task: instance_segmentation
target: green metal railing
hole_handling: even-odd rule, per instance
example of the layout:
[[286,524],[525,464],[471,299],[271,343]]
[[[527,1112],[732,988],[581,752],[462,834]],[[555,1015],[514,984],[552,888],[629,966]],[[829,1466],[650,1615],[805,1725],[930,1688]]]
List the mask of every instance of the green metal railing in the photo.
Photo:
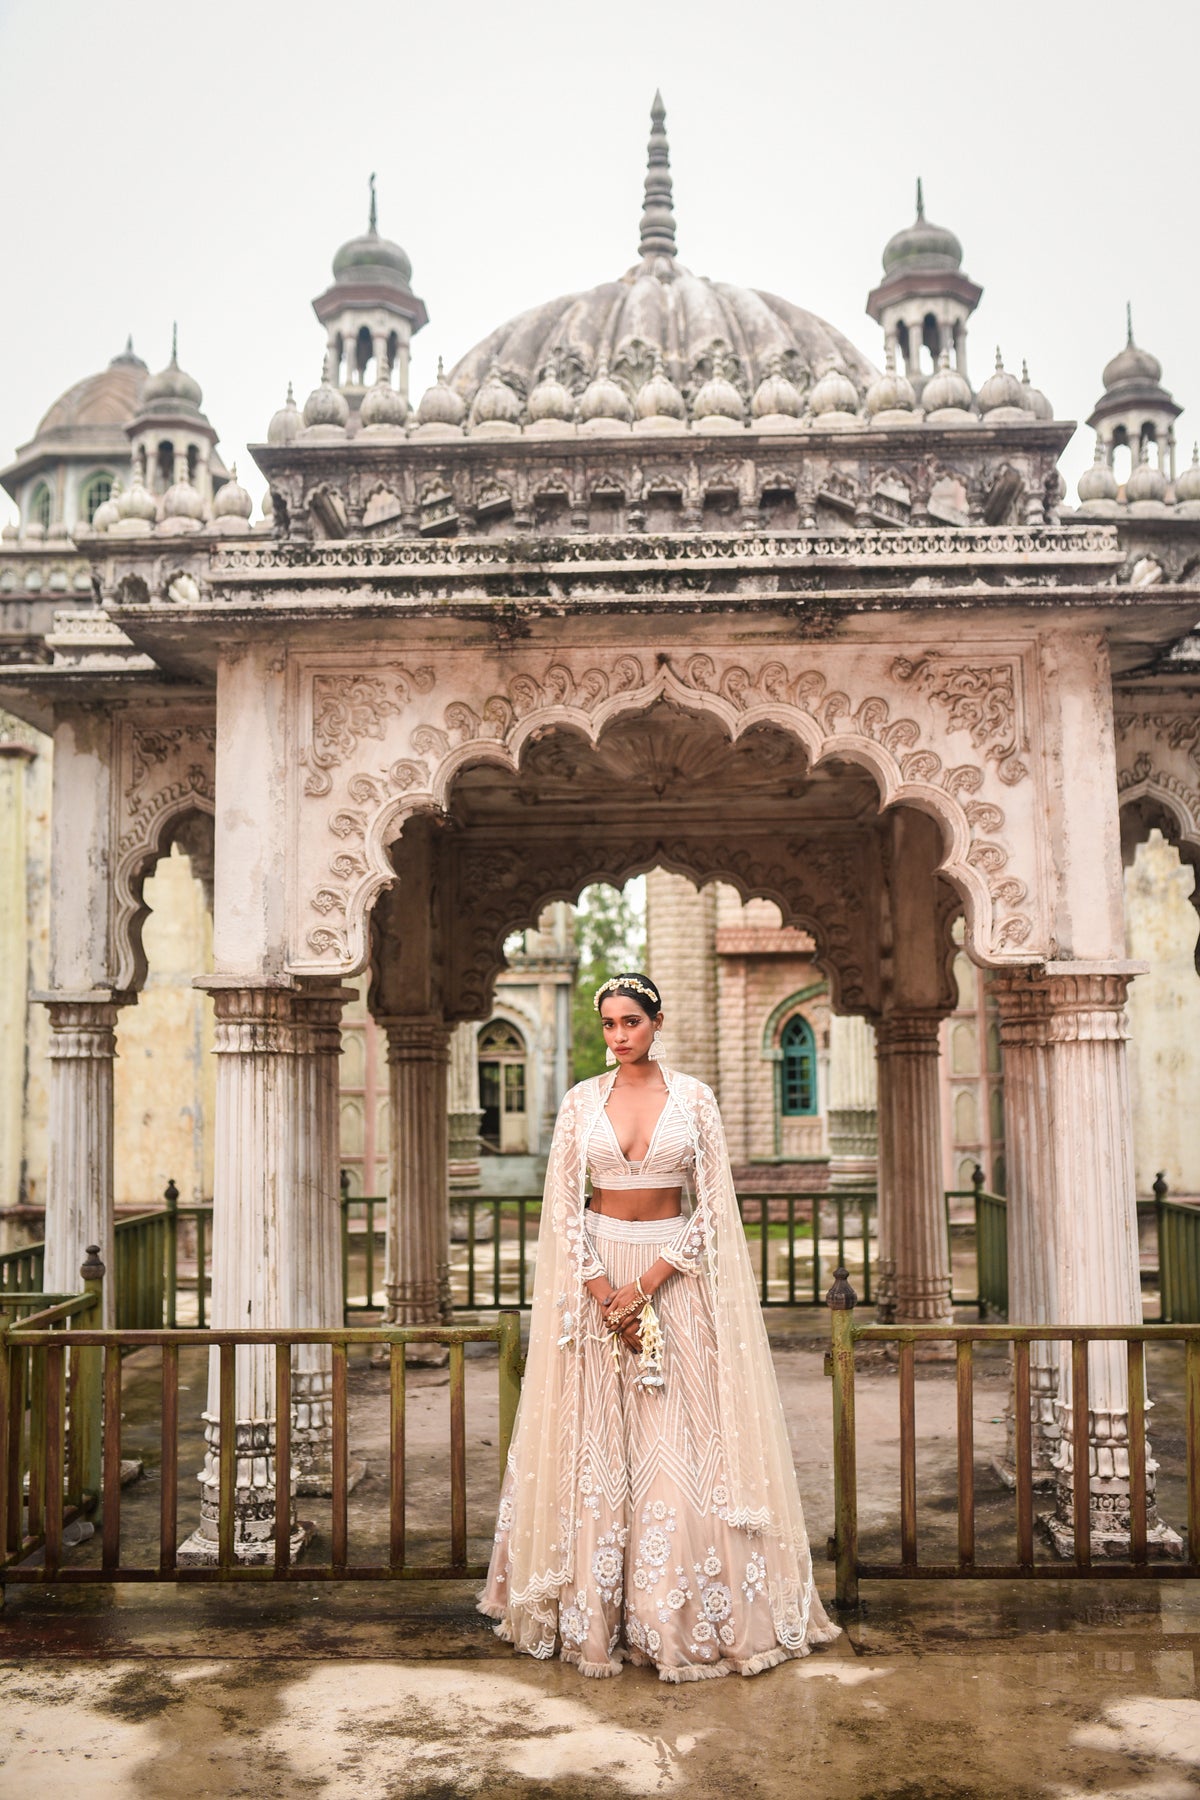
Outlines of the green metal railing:
[[[1115,1326],[860,1326],[853,1321],[857,1296],[841,1268],[826,1298],[831,1311],[834,1448],[836,1598],[840,1606],[857,1606],[860,1579],[933,1579],[1200,1578],[1200,1326]],[[900,1555],[893,1563],[860,1560],[855,1411],[855,1353],[859,1344],[895,1346],[898,1352]],[[976,1550],[974,1426],[974,1349],[987,1343],[1008,1346],[1013,1359],[1016,1561],[980,1562]],[[1145,1397],[1146,1346],[1180,1342],[1185,1346],[1187,1526],[1186,1559],[1149,1557]],[[953,1344],[956,1375],[957,1554],[954,1561],[922,1562],[918,1552],[916,1364],[917,1348]],[[1038,1341],[1069,1344],[1072,1404],[1070,1416],[1072,1556],[1035,1556],[1030,1346]],[[1092,1558],[1088,1384],[1088,1345],[1119,1342],[1126,1346],[1128,1388],[1129,1554],[1119,1558],[1106,1543],[1102,1561]]]
[[1165,1176],[1160,1171],[1153,1186],[1156,1206],[1160,1301],[1160,1318],[1163,1322],[1200,1324],[1200,1207],[1169,1200]]
[[[983,1170],[976,1164],[971,1189],[947,1190],[945,1197],[948,1244],[952,1242],[951,1201],[967,1199],[972,1200],[976,1259],[976,1292],[970,1296],[954,1292],[952,1298],[955,1305],[976,1306],[981,1320],[991,1314],[1007,1317],[1008,1308],[1007,1199],[985,1189]],[[861,1298],[865,1302],[871,1297],[865,1291]]]
[[[174,1328],[178,1325],[180,1228],[184,1220],[194,1221],[196,1241],[196,1324],[202,1329],[207,1323],[207,1303],[211,1290],[211,1205],[180,1206],[177,1186],[172,1180],[164,1192],[164,1208],[117,1221],[114,1228],[115,1328],[120,1329]],[[0,1255],[0,1308],[14,1295],[41,1292],[44,1279],[45,1245],[39,1243]]]
[[[351,1328],[336,1330],[100,1330],[103,1269],[96,1250],[89,1250],[81,1295],[29,1297],[34,1309],[22,1321],[0,1311],[0,1597],[5,1583],[227,1582],[249,1580],[365,1580],[482,1578],[487,1561],[470,1557],[467,1520],[466,1345],[494,1342],[498,1355],[497,1478],[502,1481],[519,1399],[522,1368],[519,1313],[508,1309],[487,1325]],[[236,1387],[238,1353],[253,1349],[272,1353],[275,1403],[270,1492],[292,1493],[292,1354],[299,1346],[328,1345],[331,1358],[332,1470],[328,1560],[296,1560],[292,1507],[278,1508],[271,1539],[248,1551],[236,1543],[237,1474]],[[406,1347],[413,1343],[446,1345],[449,1363],[449,1556],[443,1562],[413,1561],[406,1476]],[[213,1561],[199,1565],[179,1562],[179,1353],[184,1347],[216,1350],[219,1370],[217,1536]],[[351,1348],[385,1352],[389,1372],[388,1547],[384,1562],[353,1562],[350,1547],[348,1362]],[[122,1360],[134,1351],[159,1351],[161,1365],[159,1534],[157,1561],[128,1564],[121,1557]],[[98,1506],[101,1518],[100,1564],[70,1561],[63,1525]]]

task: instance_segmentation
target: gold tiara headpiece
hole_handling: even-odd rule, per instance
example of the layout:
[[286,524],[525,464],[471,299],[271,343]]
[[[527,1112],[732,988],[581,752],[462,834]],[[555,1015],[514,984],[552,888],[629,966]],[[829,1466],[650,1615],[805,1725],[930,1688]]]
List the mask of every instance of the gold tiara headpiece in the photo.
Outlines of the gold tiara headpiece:
[[594,1007],[598,1011],[603,997],[608,993],[615,990],[626,989],[643,995],[655,1006],[660,1005],[660,999],[655,991],[637,977],[622,977],[618,976],[605,981],[596,991],[594,997]]

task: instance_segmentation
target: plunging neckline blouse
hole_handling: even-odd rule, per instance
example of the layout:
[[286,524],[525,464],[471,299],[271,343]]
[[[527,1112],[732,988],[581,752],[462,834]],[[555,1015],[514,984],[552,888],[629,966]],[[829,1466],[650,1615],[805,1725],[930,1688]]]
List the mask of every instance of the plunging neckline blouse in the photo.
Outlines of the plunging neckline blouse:
[[635,1162],[624,1153],[607,1109],[607,1103],[616,1079],[614,1075],[599,1109],[604,1124],[597,1118],[588,1139],[587,1162],[594,1187],[604,1190],[682,1187],[694,1164],[694,1152],[686,1121],[668,1085],[663,1106],[652,1130],[644,1157]]

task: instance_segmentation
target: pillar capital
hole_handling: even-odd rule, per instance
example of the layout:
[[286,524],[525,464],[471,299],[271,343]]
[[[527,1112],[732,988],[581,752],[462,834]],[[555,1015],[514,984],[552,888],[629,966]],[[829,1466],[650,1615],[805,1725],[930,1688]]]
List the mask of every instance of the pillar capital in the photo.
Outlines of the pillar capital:
[[939,1009],[912,1009],[888,1013],[879,1018],[875,1026],[877,1054],[922,1054],[936,1056],[939,1052],[939,1038],[942,1021],[947,1015]]
[[377,1018],[377,1023],[387,1036],[389,1062],[394,1064],[407,1061],[449,1063],[451,1027],[438,1015],[386,1016]]
[[47,1006],[50,1017],[50,1036],[47,1054],[51,1060],[92,1059],[111,1059],[116,1055],[115,1032],[118,1011],[125,998],[109,994],[87,997],[46,993],[33,996]]
[[1078,965],[1050,964],[1035,968],[996,971],[991,983],[1000,1016],[1001,1041],[1004,1045],[1033,1047],[1080,1042],[1123,1042],[1129,1035],[1125,1008],[1130,979],[1142,970],[1142,964]]

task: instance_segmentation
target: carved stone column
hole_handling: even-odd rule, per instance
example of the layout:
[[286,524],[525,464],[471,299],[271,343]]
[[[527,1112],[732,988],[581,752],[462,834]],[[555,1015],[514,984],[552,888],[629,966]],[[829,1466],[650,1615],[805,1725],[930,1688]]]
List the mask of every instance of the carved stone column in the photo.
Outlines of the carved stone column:
[[939,1041],[940,1011],[913,1010],[895,1011],[879,1021],[876,1028],[879,1103],[881,1251],[894,1265],[894,1319],[906,1323],[952,1322],[950,1266],[941,1163]]
[[[302,1188],[319,1185],[322,1156],[315,1144],[320,1114],[312,1025],[306,1009],[314,1003],[286,988],[214,985],[217,1072],[214,1186],[212,1323],[215,1328],[275,1328],[291,1326],[311,1247],[298,1236],[303,1208],[296,1201]],[[242,1562],[260,1562],[270,1557],[275,1520],[275,1350],[248,1346],[237,1351],[234,1420],[236,1444],[235,1556]],[[205,1436],[208,1446],[201,1478],[201,1523],[181,1551],[181,1561],[211,1560],[217,1554],[219,1485],[219,1352],[212,1351]],[[304,1545],[305,1528],[293,1528],[293,1555]]]
[[[1035,1050],[1045,1069],[1027,1093],[1021,1121],[1011,1114],[1010,1159],[1023,1132],[1043,1133],[1050,1147],[1033,1161],[1025,1177],[1053,1185],[1049,1198],[1010,1220],[1010,1245],[1019,1234],[1038,1237],[1046,1210],[1053,1211],[1052,1277],[1043,1272],[1048,1252],[1043,1247],[1018,1249],[1018,1259],[1031,1289],[1029,1303],[1050,1309],[1049,1323],[1111,1325],[1142,1322],[1125,1008],[1129,974],[1119,965],[1059,963],[1036,973],[1006,977],[1005,1013],[1028,1022],[1017,1028],[1044,1040]],[[1098,1343],[1089,1348],[1089,1492],[1093,1554],[1126,1554],[1129,1541],[1128,1369],[1122,1343]],[[1057,1501],[1048,1528],[1065,1555],[1073,1552],[1073,1410],[1069,1358],[1062,1357],[1058,1385]],[[1177,1551],[1179,1537],[1158,1519],[1154,1505],[1155,1465],[1147,1447],[1148,1530],[1160,1553]],[[1028,1117],[1032,1104],[1045,1109],[1037,1119]]]
[[[39,995],[50,1013],[50,1127],[45,1229],[45,1286],[47,1292],[77,1292],[82,1253],[88,1244],[99,1244],[106,1269],[115,1269],[113,1197],[113,1073],[117,1005],[110,994],[99,992],[87,996]],[[104,1326],[115,1324],[115,1281],[104,1283]]]
[[[291,1290],[287,1312],[291,1324],[331,1329],[345,1322],[340,1227],[338,1059],[341,1053],[340,1017],[342,1006],[354,991],[296,995],[296,1164],[290,1233],[297,1252],[290,1259]],[[332,1490],[332,1352],[330,1346],[299,1345],[293,1353],[293,1415],[292,1454],[298,1495],[329,1494]]]
[[[991,982],[998,1004],[1003,1051],[1010,1321],[1020,1324],[1045,1324],[1059,1318],[1059,1262],[1048,993],[1045,986],[1023,971],[992,973]],[[1035,1487],[1054,1487],[1061,1429],[1057,1402],[1063,1358],[1059,1344],[1034,1343],[1030,1352],[1032,1462]],[[1010,1399],[1006,1450],[996,1469],[1006,1484],[1016,1485],[1014,1413]]]
[[390,1086],[391,1171],[385,1287],[388,1301],[388,1322],[400,1325],[439,1324],[449,1316],[448,1128],[447,1102],[449,1030],[439,1017],[380,1019],[387,1033]]
[[830,1156],[829,1174],[832,1186],[865,1186],[877,1177],[878,1152],[877,1077],[874,1036],[870,1022],[863,1017],[834,1015],[830,1018],[830,1048],[828,1121]]
[[476,1191],[480,1181],[479,1134],[482,1117],[479,1096],[476,1025],[467,1021],[455,1027],[451,1035],[448,1083],[449,1181],[450,1193]]

